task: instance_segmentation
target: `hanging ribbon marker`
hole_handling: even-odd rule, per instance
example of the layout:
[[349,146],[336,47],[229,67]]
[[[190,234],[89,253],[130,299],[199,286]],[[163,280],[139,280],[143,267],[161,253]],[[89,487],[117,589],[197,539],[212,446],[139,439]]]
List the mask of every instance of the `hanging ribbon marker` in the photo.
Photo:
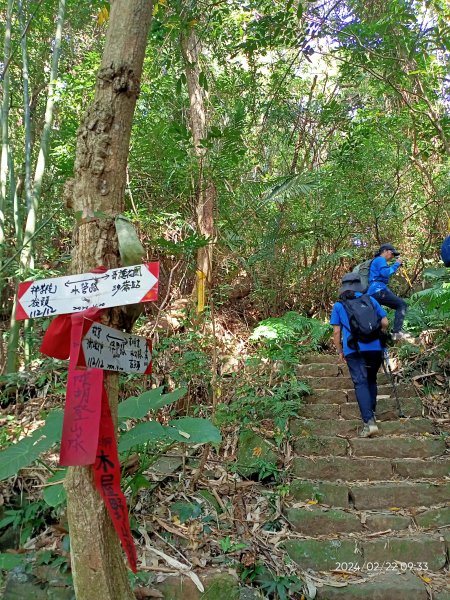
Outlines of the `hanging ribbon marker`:
[[206,276],[201,270],[197,270],[197,302],[198,300],[197,307],[197,313],[200,313],[204,311],[205,301],[205,282]]
[[94,466],[94,477],[96,486],[104,501],[123,548],[127,556],[131,570],[136,573],[136,550],[130,528],[126,500],[120,486],[120,465],[114,428],[106,392],[103,386],[101,409],[101,425],[96,458]]

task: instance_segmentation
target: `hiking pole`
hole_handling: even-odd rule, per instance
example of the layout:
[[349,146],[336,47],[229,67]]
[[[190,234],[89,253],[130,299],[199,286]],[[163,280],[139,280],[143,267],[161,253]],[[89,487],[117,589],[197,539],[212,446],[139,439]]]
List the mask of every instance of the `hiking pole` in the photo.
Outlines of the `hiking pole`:
[[383,348],[383,359],[382,363],[384,372],[389,379],[395,396],[398,413],[398,418],[406,418],[406,416],[403,412],[398,394],[396,383],[395,385],[393,374],[390,366],[387,348]]

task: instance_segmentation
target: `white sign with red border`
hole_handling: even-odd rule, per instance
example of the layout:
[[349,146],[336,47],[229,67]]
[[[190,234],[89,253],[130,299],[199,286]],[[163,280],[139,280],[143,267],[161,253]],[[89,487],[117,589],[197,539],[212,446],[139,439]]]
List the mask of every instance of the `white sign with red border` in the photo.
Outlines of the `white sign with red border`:
[[111,269],[101,273],[89,273],[52,278],[36,281],[24,282],[19,285],[16,319],[20,320],[80,312],[92,307],[105,308],[152,301],[157,300],[158,292],[159,262],[152,262],[134,266]]

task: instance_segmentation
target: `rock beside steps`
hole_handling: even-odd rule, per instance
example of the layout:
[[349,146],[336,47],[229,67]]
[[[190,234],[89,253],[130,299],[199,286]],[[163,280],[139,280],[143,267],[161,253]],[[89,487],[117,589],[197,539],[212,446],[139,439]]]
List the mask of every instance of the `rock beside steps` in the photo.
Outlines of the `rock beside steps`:
[[421,401],[410,384],[401,383],[396,387],[406,419],[399,419],[395,397],[390,383],[384,374],[380,374],[377,407],[378,437],[363,439],[357,437],[362,425],[351,380],[345,365],[338,364],[336,356],[306,356],[304,362],[298,369],[298,375],[312,386],[312,394],[304,399],[299,418],[292,420],[290,426],[295,454],[291,469],[293,477],[288,504],[284,514],[292,531],[292,538],[283,543],[291,559],[303,570],[322,571],[341,571],[360,576],[362,583],[349,585],[342,588],[326,586],[318,589],[317,599],[352,599],[409,600],[433,598],[450,600],[450,586],[430,593],[426,583],[445,580],[444,574],[448,573],[450,549],[450,457],[447,453],[445,439],[424,413]]

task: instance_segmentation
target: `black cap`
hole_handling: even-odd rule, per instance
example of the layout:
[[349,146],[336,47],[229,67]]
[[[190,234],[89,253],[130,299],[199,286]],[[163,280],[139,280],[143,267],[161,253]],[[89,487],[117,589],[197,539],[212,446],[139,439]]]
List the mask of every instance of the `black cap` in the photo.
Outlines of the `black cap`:
[[339,295],[346,291],[362,292],[362,286],[360,276],[356,273],[352,272],[343,276],[341,283],[341,287],[339,289]]
[[394,246],[391,244],[387,243],[380,246],[379,253],[380,254],[386,250],[392,251],[395,257],[400,255],[400,252],[396,250]]

